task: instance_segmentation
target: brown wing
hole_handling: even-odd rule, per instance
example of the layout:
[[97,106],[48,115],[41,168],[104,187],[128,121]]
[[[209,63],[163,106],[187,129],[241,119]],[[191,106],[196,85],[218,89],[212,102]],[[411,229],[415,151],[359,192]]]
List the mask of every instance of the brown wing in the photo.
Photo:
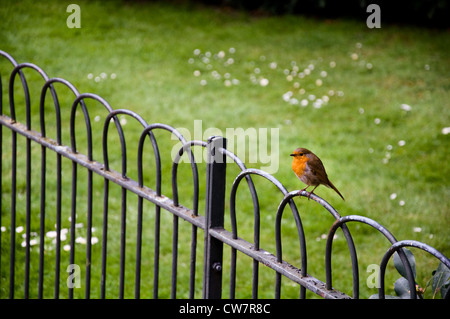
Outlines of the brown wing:
[[344,200],[345,200],[343,196],[328,178],[328,177],[323,164],[319,158],[313,154],[309,154],[312,155],[315,160],[310,160],[307,162],[310,168],[311,173],[317,178],[319,185],[319,183],[331,188],[336,191],[337,194]]
[[309,154],[307,155],[311,158],[307,163],[309,167],[310,171],[315,177],[318,181],[317,184],[323,184],[327,186],[329,186],[329,181],[323,164],[319,158],[313,154]]

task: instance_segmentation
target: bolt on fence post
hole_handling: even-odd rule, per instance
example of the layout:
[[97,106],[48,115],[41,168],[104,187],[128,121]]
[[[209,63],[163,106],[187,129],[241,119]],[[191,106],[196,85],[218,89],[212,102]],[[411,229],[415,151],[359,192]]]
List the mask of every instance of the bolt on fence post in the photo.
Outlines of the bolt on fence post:
[[208,139],[207,146],[207,165],[206,180],[205,217],[206,221],[205,230],[204,263],[203,294],[203,299],[220,299],[222,290],[222,276],[223,242],[209,235],[209,229],[214,228],[224,228],[224,222],[225,190],[226,168],[226,156],[217,150],[220,148],[226,148],[226,139],[218,136],[213,136]]

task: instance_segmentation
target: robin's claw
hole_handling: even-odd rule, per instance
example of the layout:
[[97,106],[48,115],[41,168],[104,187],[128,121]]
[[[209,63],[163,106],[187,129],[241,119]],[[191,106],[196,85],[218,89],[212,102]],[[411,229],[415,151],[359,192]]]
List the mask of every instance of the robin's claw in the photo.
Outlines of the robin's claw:
[[309,193],[307,194],[309,195],[305,197],[308,197],[309,200],[311,193],[306,191],[306,190],[308,187],[305,188],[298,191],[299,198],[300,197],[301,197],[303,192]]

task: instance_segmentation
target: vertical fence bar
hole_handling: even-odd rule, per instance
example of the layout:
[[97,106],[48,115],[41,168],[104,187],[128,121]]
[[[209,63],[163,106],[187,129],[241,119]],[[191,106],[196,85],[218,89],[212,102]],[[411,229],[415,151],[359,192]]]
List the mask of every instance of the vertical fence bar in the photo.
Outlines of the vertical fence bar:
[[154,249],[154,269],[153,276],[154,274],[153,283],[153,298],[156,299],[158,298],[159,284],[159,268],[160,246],[160,206],[156,205],[155,208],[155,219],[154,232],[155,236]]
[[60,278],[61,251],[61,231],[62,223],[61,218],[62,190],[61,192],[62,184],[62,156],[59,154],[57,154],[57,187],[56,192],[57,190],[56,209],[56,246],[55,251],[56,249],[55,262],[55,285],[54,298],[59,300],[59,296],[60,284],[59,286]]
[[135,276],[135,299],[140,299],[140,293],[141,271],[141,264],[142,242],[142,233],[143,211],[143,199],[140,195],[138,198],[138,205],[137,228],[136,249],[136,253]]
[[92,209],[93,179],[93,172],[90,170],[88,170],[88,182],[87,189],[88,187],[87,202],[87,223],[86,230],[87,228],[86,245],[86,263],[85,286],[86,284],[85,293],[85,299],[89,299],[90,297],[91,270],[92,240]]
[[41,299],[43,298],[44,278],[44,257],[45,223],[46,201],[46,149],[43,145],[41,148],[41,186],[40,219],[40,233],[39,256],[39,270],[38,293],[38,298]]
[[179,222],[178,217],[179,216],[173,215],[173,220],[172,251],[172,264],[171,295],[171,299],[176,299],[177,277],[178,254],[178,226]]
[[226,156],[217,150],[220,148],[226,148],[226,139],[222,137],[213,136],[208,139],[207,148],[206,196],[205,215],[206,220],[205,235],[203,298],[208,299],[220,299],[222,290],[222,270],[223,248],[223,242],[209,235],[209,229],[214,228],[223,228],[224,224],[225,185],[226,175]]
[[16,218],[16,185],[17,153],[17,133],[12,131],[11,162],[11,213],[10,244],[10,285],[9,298],[14,300],[15,275],[15,240]]
[[195,280],[196,260],[197,238],[197,227],[193,225],[192,224],[191,241],[191,247],[190,268],[190,272],[189,291],[189,295],[188,299],[194,299],[195,297]]
[[[30,251],[31,219],[31,141],[28,137],[26,140],[26,231],[25,235],[26,235],[25,241],[26,245],[25,250],[25,268],[24,291],[24,298],[27,299],[29,298],[29,290],[30,268],[30,262],[31,264],[30,255]],[[27,124],[27,129],[31,129],[29,121]]]
[[126,189],[122,186],[121,205],[121,237],[120,242],[121,240],[120,247],[120,268],[119,291],[119,299],[124,299],[125,275],[125,266],[126,244],[126,211],[127,197],[127,193]]
[[108,219],[108,210],[109,188],[109,180],[105,178],[104,183],[104,188],[103,211],[103,215],[102,238],[102,251],[101,282],[101,300],[106,298],[106,277],[107,271],[106,272],[107,263],[106,265],[107,259],[107,241]]
[[[74,161],[72,161],[72,175],[71,204],[70,237],[70,249],[69,264],[73,265],[75,262],[75,233],[76,213],[76,206],[77,198],[76,200],[77,186],[77,163]],[[69,299],[73,299],[74,287],[69,287]]]

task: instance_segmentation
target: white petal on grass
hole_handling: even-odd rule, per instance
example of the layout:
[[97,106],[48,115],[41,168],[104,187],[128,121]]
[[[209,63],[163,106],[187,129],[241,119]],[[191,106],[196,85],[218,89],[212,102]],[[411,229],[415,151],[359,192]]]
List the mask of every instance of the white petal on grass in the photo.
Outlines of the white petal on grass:
[[266,86],[269,84],[269,80],[265,78],[261,78],[259,82],[261,86],[265,87]]
[[82,244],[86,244],[87,242],[85,238],[81,237],[77,237],[75,240],[76,243]]
[[289,102],[290,98],[293,96],[293,92],[291,91],[289,91],[284,94],[283,95],[283,99],[285,102]]
[[401,104],[401,109],[408,112],[412,110],[410,109],[412,109],[410,105],[406,104]]
[[289,103],[292,105],[298,105],[299,103],[298,99],[294,98],[293,98],[289,100]]
[[[36,239],[31,239],[29,242],[30,246],[33,246],[38,244],[38,240]],[[27,242],[25,241],[24,240],[21,244],[21,247],[25,247],[27,246]]]
[[57,234],[57,232],[55,231],[50,231],[46,233],[46,237],[51,238],[56,238]]

